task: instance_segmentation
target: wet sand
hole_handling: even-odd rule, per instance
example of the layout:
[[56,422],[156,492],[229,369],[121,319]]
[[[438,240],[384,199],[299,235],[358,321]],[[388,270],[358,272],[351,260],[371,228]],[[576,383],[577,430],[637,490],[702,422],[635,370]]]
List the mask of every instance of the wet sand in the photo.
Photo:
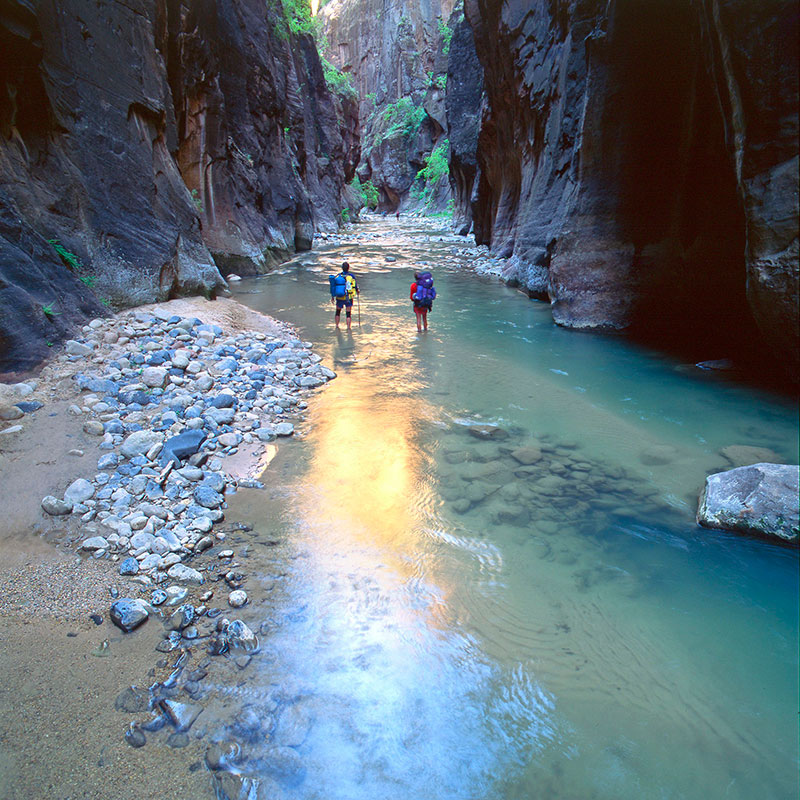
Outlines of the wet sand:
[[[82,394],[71,376],[87,367],[86,361],[63,362],[57,352],[35,377],[36,390],[24,400],[39,400],[45,406],[19,420],[0,424],[4,428],[21,422],[23,430],[0,437],[0,485],[2,489],[0,520],[0,730],[0,798],[193,798],[213,798],[210,776],[203,762],[206,743],[191,736],[189,746],[177,750],[164,746],[129,747],[123,737],[133,715],[114,710],[115,698],[129,685],[145,687],[166,675],[171,659],[153,651],[163,634],[159,619],[153,619],[131,634],[124,634],[108,620],[112,585],[124,593],[125,581],[110,560],[78,556],[75,548],[86,536],[79,518],[47,516],[41,508],[42,496],[59,495],[77,477],[91,478],[96,472],[99,439],[83,432],[84,415],[74,416],[68,409]],[[227,335],[251,329],[280,337],[289,327],[231,300],[191,298],[136,309],[195,317],[222,327]],[[275,455],[276,445],[260,444],[245,448],[224,462],[224,469],[237,478],[257,476]],[[98,614],[99,626],[90,618]]]

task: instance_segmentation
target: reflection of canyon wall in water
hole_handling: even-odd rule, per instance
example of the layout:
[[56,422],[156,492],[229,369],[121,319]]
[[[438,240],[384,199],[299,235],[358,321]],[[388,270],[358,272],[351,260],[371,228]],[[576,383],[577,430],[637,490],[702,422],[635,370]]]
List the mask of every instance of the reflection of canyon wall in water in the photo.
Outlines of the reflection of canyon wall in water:
[[[638,329],[661,339],[685,332],[724,331],[718,343],[740,348],[757,338],[753,319],[774,355],[797,363],[798,305],[797,8],[788,2],[756,4],[733,0],[677,0],[658,4],[614,0],[609,4],[539,3],[466,0],[465,10],[483,71],[486,95],[476,146],[474,134],[459,144],[452,135],[457,220],[462,231],[474,221],[475,240],[510,258],[505,277],[526,287],[532,295],[550,299],[557,323],[578,328]],[[467,100],[481,114],[480,93],[474,79]]]
[[[448,60],[444,50],[441,30],[453,12],[454,0],[433,0],[423,3],[376,0],[332,0],[320,13],[329,45],[328,58],[341,70],[351,75],[359,98],[359,117],[361,121],[362,161],[358,171],[362,181],[371,180],[381,193],[381,208],[392,210],[409,202],[409,191],[428,154],[447,128],[445,110],[445,80]],[[387,125],[382,124],[382,116],[389,106],[402,98],[407,99],[413,109],[424,109],[425,114],[418,128],[409,135],[398,132],[388,135]],[[449,196],[447,181],[442,181],[443,204]]]
[[[315,229],[335,230],[345,181],[351,179],[358,159],[357,108],[328,91],[312,38],[289,34],[280,6],[249,0],[239,2],[139,0],[133,3],[1,0],[0,11],[0,211],[0,368],[33,366],[48,352],[46,343],[61,338],[76,322],[104,311],[96,296],[125,306],[187,293],[211,292],[223,284],[219,270],[262,271],[294,251],[310,248]],[[55,239],[82,261],[83,270],[63,264],[46,239]]]

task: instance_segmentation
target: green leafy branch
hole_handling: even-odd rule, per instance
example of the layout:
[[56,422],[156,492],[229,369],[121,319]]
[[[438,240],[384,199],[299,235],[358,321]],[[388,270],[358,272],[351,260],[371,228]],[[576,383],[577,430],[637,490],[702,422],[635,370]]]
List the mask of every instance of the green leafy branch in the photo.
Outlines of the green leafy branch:
[[438,183],[445,177],[449,175],[449,139],[442,139],[426,159],[424,167],[417,172],[416,179],[422,183],[413,189],[412,193],[415,198],[424,200],[427,207],[432,202],[435,189]]
[[442,38],[443,47],[442,48],[444,56],[449,54],[453,34],[453,30],[440,18],[437,20],[439,33]]

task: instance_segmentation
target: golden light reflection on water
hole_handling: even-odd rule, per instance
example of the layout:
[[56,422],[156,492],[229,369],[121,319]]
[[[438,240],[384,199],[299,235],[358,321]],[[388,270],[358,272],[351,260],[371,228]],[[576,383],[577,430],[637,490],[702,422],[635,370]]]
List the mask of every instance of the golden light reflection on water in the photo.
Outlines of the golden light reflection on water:
[[[334,362],[352,364],[350,374],[343,372],[312,403],[310,443],[314,454],[304,481],[305,489],[299,510],[305,527],[315,539],[315,555],[321,567],[331,572],[364,573],[378,582],[387,595],[395,594],[400,585],[418,573],[418,561],[431,546],[425,531],[436,490],[431,484],[430,456],[420,447],[420,420],[431,418],[434,410],[422,397],[420,382],[415,373],[413,354],[403,351],[395,330],[375,325],[369,343],[357,342],[343,335],[335,347]],[[359,366],[358,352],[378,353],[367,365]],[[441,601],[445,593],[437,581],[437,600]],[[428,562],[426,580],[438,581],[439,576],[430,574]]]

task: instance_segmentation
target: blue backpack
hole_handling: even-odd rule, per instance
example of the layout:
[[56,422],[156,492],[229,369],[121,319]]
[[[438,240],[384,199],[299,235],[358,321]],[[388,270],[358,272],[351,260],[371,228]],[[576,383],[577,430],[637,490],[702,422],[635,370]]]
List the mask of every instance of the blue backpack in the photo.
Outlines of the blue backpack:
[[329,277],[331,296],[338,299],[346,299],[348,294],[347,289],[347,282],[345,274],[340,274],[335,276],[331,275]]
[[433,285],[433,279],[430,272],[421,272],[416,280],[417,287],[413,298],[418,305],[430,308],[434,299],[436,298],[436,291]]

